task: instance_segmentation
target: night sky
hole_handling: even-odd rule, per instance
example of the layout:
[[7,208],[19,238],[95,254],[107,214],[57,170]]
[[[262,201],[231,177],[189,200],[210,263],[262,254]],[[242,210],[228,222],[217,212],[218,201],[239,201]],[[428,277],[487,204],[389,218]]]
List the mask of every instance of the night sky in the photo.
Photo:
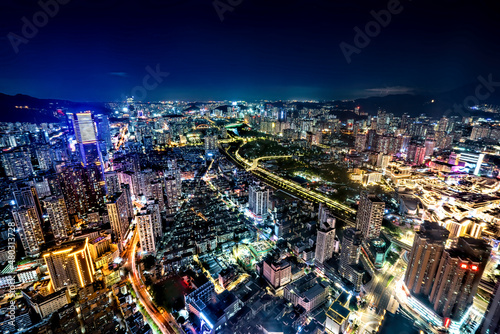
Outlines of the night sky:
[[[342,41],[354,47],[355,27],[364,30],[367,23],[374,20],[370,12],[387,9],[393,1],[277,0],[217,0],[222,13],[224,5],[232,8],[219,15],[212,0],[58,0],[65,3],[45,25],[42,20],[37,33],[28,39],[23,37],[23,16],[32,24],[34,14],[42,10],[36,1],[2,0],[0,7],[0,92],[11,94],[21,93],[41,98],[58,98],[79,101],[116,101],[131,93],[135,86],[142,86],[143,79],[148,73],[147,67],[169,73],[155,88],[148,91],[143,100],[175,99],[198,100],[218,99],[241,100],[268,99],[342,99],[398,93],[444,92],[475,81],[479,75],[487,76],[490,72],[500,82],[500,13],[497,1],[434,1],[402,0],[389,24],[373,34],[368,44],[351,55],[349,64],[338,46]],[[11,41],[17,42],[18,53],[14,51]]]

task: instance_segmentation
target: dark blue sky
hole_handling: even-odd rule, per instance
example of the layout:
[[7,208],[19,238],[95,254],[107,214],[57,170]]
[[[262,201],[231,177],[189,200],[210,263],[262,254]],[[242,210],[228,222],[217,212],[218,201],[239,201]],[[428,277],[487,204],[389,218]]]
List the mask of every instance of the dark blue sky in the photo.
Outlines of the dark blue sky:
[[218,0],[220,4],[241,2],[230,11],[225,11],[222,22],[211,0],[64,0],[57,13],[39,28],[36,36],[23,40],[15,53],[8,36],[11,32],[22,38],[23,16],[33,23],[33,15],[42,9],[35,1],[2,0],[0,6],[0,92],[11,94],[21,93],[43,98],[59,98],[80,101],[114,101],[131,94],[134,87],[141,86],[148,66],[170,73],[156,88],[148,91],[145,100],[170,99],[204,100],[209,99],[338,99],[399,92],[437,92],[449,90],[475,81],[477,76],[499,73],[500,45],[498,41],[500,17],[495,1],[433,1],[401,0],[399,13],[391,15],[391,22],[380,30],[358,54],[353,54],[348,64],[339,46],[342,41],[354,46],[355,26],[363,29],[373,18],[369,11],[386,9],[391,1],[281,0]]

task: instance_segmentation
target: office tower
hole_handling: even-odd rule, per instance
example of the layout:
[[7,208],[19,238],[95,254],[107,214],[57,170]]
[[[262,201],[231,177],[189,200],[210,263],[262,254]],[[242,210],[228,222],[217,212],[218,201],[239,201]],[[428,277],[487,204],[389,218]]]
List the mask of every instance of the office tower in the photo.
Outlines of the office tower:
[[366,134],[358,134],[356,135],[355,144],[355,150],[359,152],[363,152],[365,150],[366,146],[367,137]]
[[492,299],[490,301],[482,324],[480,328],[480,334],[500,334],[500,280],[496,285],[494,290]]
[[106,188],[106,193],[107,195],[111,195],[113,194],[121,191],[119,179],[118,174],[116,171],[110,171],[104,173],[105,184]]
[[286,122],[287,120],[287,111],[283,109],[280,109],[278,113],[278,121],[281,122]]
[[51,169],[53,165],[53,161],[54,159],[52,150],[47,146],[43,146],[45,147],[41,147],[36,150],[36,155],[38,162],[39,169],[42,171],[46,171]]
[[426,148],[423,146],[415,144],[410,144],[408,150],[407,156],[407,160],[415,165],[420,165],[424,162],[425,158]]
[[428,300],[433,304],[434,311],[444,317],[455,319],[460,319],[468,308],[472,305],[473,299],[476,294],[483,273],[490,256],[491,248],[484,240],[471,238],[459,238],[456,247],[444,251],[440,261],[431,293]]
[[[368,130],[366,143],[365,148],[367,150],[374,150],[377,146],[377,138],[378,136],[376,130],[371,129],[369,130]],[[371,124],[375,124],[377,123],[373,123]]]
[[124,241],[129,227],[129,213],[128,204],[125,193],[121,192],[122,193],[116,193],[112,195],[107,196],[106,199],[107,203],[106,204],[111,225],[112,230],[115,236],[120,240],[120,244]]
[[108,116],[100,114],[99,115],[95,115],[94,119],[96,124],[97,134],[97,138],[105,143],[106,151],[108,151],[112,149],[113,148],[110,131],[109,122]]
[[94,164],[102,168],[103,161],[100,147],[98,144],[95,126],[91,112],[85,112],[83,113],[77,113],[73,115],[73,123],[76,139],[80,152],[81,160],[83,165],[86,166],[90,164]]
[[356,218],[356,228],[360,230],[363,236],[363,238],[367,239],[378,238],[380,234],[381,226],[384,213],[385,206],[385,202],[380,199],[374,194],[369,194],[366,192],[362,192],[360,196],[359,206]]
[[335,238],[335,218],[328,218],[327,222],[321,222],[317,234],[315,256],[316,261],[322,264],[328,260],[332,257],[335,244],[334,240]]
[[42,198],[47,197],[52,195],[51,186],[49,182],[49,178],[45,177],[41,178],[34,178],[33,181],[34,186],[39,197]]
[[151,195],[150,197],[158,202],[159,209],[160,213],[165,211],[165,205],[163,189],[163,183],[159,180],[155,180],[151,182],[150,187],[151,191]]
[[404,280],[408,290],[415,294],[420,294],[429,295],[433,285],[436,272],[445,247],[446,241],[449,235],[449,231],[435,222],[426,222],[420,226],[420,231],[415,234],[414,242],[410,254]]
[[262,185],[258,182],[254,182],[249,188],[249,209],[255,216],[259,218],[263,216],[267,215],[268,210],[269,194],[269,189]]
[[95,270],[88,243],[88,238],[65,242],[57,247],[51,249],[43,254],[50,276],[53,288],[57,291],[68,287],[75,286],[81,288],[94,282]]
[[139,235],[141,251],[152,255],[156,254],[155,236],[155,232],[152,214],[152,212],[146,208],[144,208],[136,215],[135,220]]
[[71,231],[71,227],[69,217],[64,199],[61,195],[60,197],[52,197],[46,198],[42,200],[43,205],[47,213],[53,234],[55,239],[62,239],[67,238]]
[[399,152],[404,153],[408,151],[408,148],[411,140],[411,136],[405,135],[398,137],[398,142]]
[[22,179],[30,177],[34,175],[33,168],[31,162],[31,158],[29,153],[24,151],[13,151],[15,152],[2,153],[1,157],[2,161],[2,165],[4,169],[6,176],[15,179]]
[[358,263],[359,263],[360,250],[362,242],[362,235],[361,231],[351,228],[344,230],[342,241],[342,247],[340,257],[340,266],[339,270],[342,277],[354,284],[356,291],[360,291],[364,272]]
[[105,182],[102,178],[101,170],[94,164],[83,167],[80,163],[62,166],[58,175],[59,183],[61,191],[64,196],[69,215],[77,213],[85,214],[91,209],[96,209],[101,207],[104,203],[105,190],[104,186]]
[[39,217],[35,207],[24,207],[15,209],[12,213],[17,228],[21,242],[27,256],[35,256],[39,254],[40,250],[40,245],[44,243],[44,238]]

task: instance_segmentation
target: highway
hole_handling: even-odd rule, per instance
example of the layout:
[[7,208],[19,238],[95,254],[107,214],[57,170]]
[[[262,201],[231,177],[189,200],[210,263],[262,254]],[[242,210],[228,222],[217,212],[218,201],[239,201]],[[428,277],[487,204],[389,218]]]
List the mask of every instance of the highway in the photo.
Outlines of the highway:
[[297,183],[283,178],[275,174],[270,172],[263,168],[254,166],[255,162],[254,161],[250,162],[243,158],[238,152],[239,148],[235,153],[234,156],[229,153],[227,149],[220,147],[221,151],[240,166],[249,171],[273,187],[287,191],[305,200],[317,203],[322,203],[335,210],[335,212],[341,219],[345,220],[348,225],[353,226],[355,225],[351,218],[357,211],[345,205],[331,199],[321,194],[303,187]]
[[136,228],[131,244],[125,253],[127,259],[126,266],[131,272],[128,276],[137,297],[149,315],[153,320],[163,334],[172,333],[170,334],[183,333],[182,329],[177,327],[175,331],[170,324],[176,324],[175,320],[168,312],[161,313],[154,304],[141,279],[140,274],[137,269],[136,259],[137,245],[139,241],[138,234]]

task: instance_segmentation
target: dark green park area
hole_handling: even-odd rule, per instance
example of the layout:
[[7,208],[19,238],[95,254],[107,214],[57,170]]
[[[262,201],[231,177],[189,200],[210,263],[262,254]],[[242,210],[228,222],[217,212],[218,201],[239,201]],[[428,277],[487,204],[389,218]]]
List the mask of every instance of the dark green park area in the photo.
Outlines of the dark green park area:
[[191,290],[188,285],[184,282],[183,278],[178,276],[173,276],[162,282],[154,285],[153,284],[151,293],[153,297],[156,304],[164,308],[169,312],[177,311],[184,308],[184,295],[189,294]]

